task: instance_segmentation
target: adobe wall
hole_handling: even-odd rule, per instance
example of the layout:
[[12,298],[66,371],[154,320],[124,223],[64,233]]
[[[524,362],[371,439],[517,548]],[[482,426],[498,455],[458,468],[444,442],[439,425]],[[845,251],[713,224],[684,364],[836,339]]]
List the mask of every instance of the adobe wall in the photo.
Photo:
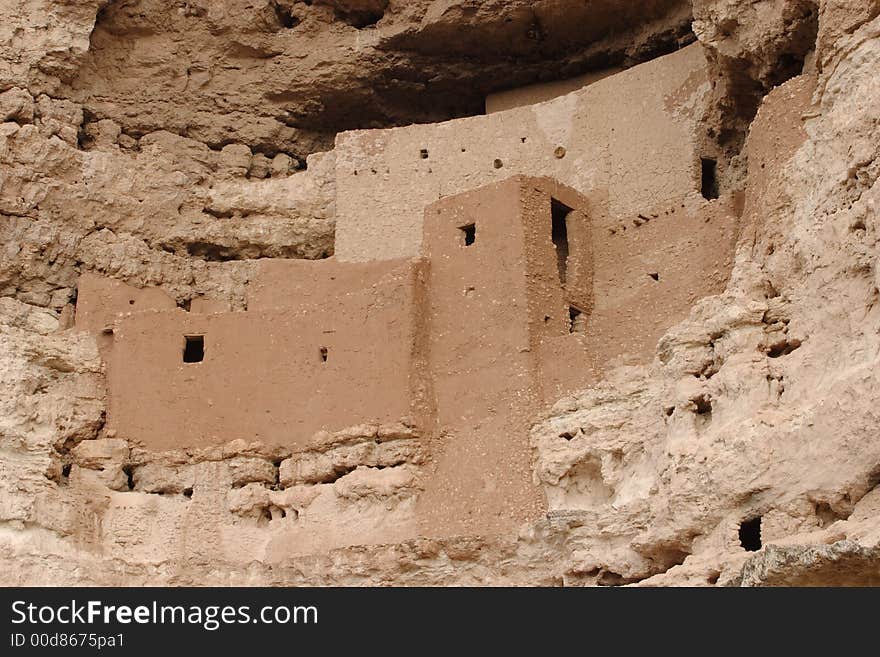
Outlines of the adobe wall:
[[[698,298],[721,291],[726,283],[737,230],[737,209],[724,202],[679,203],[647,208],[632,218],[608,222],[607,198],[602,192],[585,195],[547,178],[517,177],[436,202],[425,210],[423,254],[428,262],[427,366],[432,378],[441,441],[435,445],[434,464],[418,502],[417,513],[424,535],[505,532],[541,515],[546,499],[532,483],[528,429],[539,411],[562,396],[599,380],[604,369],[617,360],[639,361],[653,356],[658,338],[674,323],[684,318]],[[553,235],[553,202],[564,204],[568,254],[562,279]],[[572,305],[584,313],[576,324],[569,320]]]
[[548,101],[581,89],[605,78],[623,72],[623,68],[611,68],[598,71],[592,71],[582,75],[566,79],[524,86],[495,93],[487,96],[485,110],[489,114]]
[[[739,211],[731,201],[682,200],[658,206],[646,205],[640,213],[613,221],[608,218],[607,197],[602,190],[585,195],[548,178],[517,177],[436,203],[426,210],[424,252],[432,263],[431,294],[439,293],[445,283],[436,283],[435,240],[450,247],[458,236],[438,233],[434,212],[451,213],[453,223],[468,221],[476,223],[479,244],[480,226],[493,221],[483,211],[486,201],[500,194],[519,198],[518,216],[522,219],[522,236],[509,239],[523,239],[522,264],[527,288],[525,317],[517,317],[516,322],[526,321],[538,394],[545,405],[562,396],[599,380],[605,370],[620,364],[644,362],[654,357],[657,342],[670,327],[686,318],[696,300],[723,291],[730,272],[739,225]],[[566,285],[560,283],[551,235],[550,199],[556,199],[574,210],[567,218],[569,253]],[[479,280],[498,269],[501,253],[496,258],[476,265],[461,276]],[[570,334],[569,307],[573,305],[583,312],[578,332]],[[486,290],[483,297],[503,305],[511,294],[497,289],[491,297]]]
[[[515,178],[524,230],[526,263],[525,270],[529,304],[527,318],[532,348],[548,339],[572,334],[569,307],[576,307],[584,313],[584,319],[588,318],[594,304],[593,227],[593,220],[597,213],[588,199],[576,191],[549,178],[535,178],[519,176]],[[553,203],[563,204],[568,211],[562,218],[566,227],[568,251],[564,260],[565,275],[562,279],[556,246],[553,240]]]
[[117,280],[90,273],[84,273],[79,277],[77,285],[77,300],[75,322],[77,328],[97,333],[113,326],[119,314],[123,313],[140,312],[146,310],[171,310],[177,307],[175,301],[159,288],[136,288]]
[[336,141],[337,212],[336,255],[340,261],[366,261],[418,255],[422,237],[422,209],[434,201],[518,175],[548,176],[583,193],[605,190],[607,229],[616,217],[635,216],[646,208],[684,201],[699,205],[700,163],[693,130],[708,97],[709,88],[703,51],[695,45],[600,81],[572,94],[538,105],[432,125],[417,125],[387,130],[352,131],[340,134]]
[[393,285],[395,281],[410,275],[412,264],[408,259],[402,259],[365,263],[339,263],[333,257],[322,260],[263,259],[259,261],[256,271],[249,282],[247,290],[247,306],[249,311],[257,311],[324,304],[331,300],[341,301],[352,296],[367,294],[372,290]]
[[[318,430],[336,430],[366,422],[392,422],[413,417],[419,410],[414,408],[412,389],[418,382],[412,373],[416,340],[418,262],[387,263],[371,285],[339,294],[337,283],[318,274],[301,283],[314,291],[314,302],[286,294],[292,290],[279,287],[272,293],[268,283],[278,270],[271,266],[247,312],[206,314],[188,313],[182,310],[151,311],[120,316],[116,324],[108,369],[108,429],[153,450],[226,443],[238,439],[297,449]],[[204,361],[195,363],[182,362],[186,335],[204,335]]]
[[724,291],[732,268],[734,251],[740,223],[740,210],[733,199],[691,203],[686,200],[646,206],[638,214],[620,218],[608,227],[593,226],[593,305],[586,337],[588,350],[597,362],[597,375],[618,365],[647,362],[654,357],[657,343],[667,330],[687,318],[696,300]]
[[[467,533],[489,534],[507,531],[539,516],[544,506],[543,494],[532,482],[526,421],[540,401],[535,397],[536,375],[529,353],[528,302],[525,237],[519,178],[440,201],[425,210],[424,255],[430,264],[428,279],[428,366],[433,376],[437,407],[437,422],[443,439],[435,456],[436,464],[416,507],[425,532],[428,536]],[[467,247],[460,226],[476,224],[475,242]]]
[[[402,419],[418,428],[428,457],[407,523],[418,523],[420,536],[505,533],[545,513],[545,496],[533,483],[528,429],[539,411],[563,395],[598,380],[605,365],[619,357],[644,358],[668,326],[685,315],[695,299],[718,290],[726,279],[736,226],[734,209],[718,201],[694,204],[696,211],[686,211],[687,201],[610,223],[607,189],[583,194],[550,178],[516,177],[438,201],[425,210],[422,258],[369,262],[266,260],[259,262],[248,286],[247,311],[233,313],[205,298],[186,312],[158,290],[140,290],[96,276],[83,276],[76,325],[100,334],[108,364],[108,431],[153,451],[224,444],[237,438],[295,451],[309,447],[313,434],[365,423],[389,424]],[[185,335],[204,337],[204,359],[197,363],[183,363]],[[568,255],[560,268],[558,229],[560,220],[565,227]],[[571,306],[584,313],[576,329],[569,318]]]

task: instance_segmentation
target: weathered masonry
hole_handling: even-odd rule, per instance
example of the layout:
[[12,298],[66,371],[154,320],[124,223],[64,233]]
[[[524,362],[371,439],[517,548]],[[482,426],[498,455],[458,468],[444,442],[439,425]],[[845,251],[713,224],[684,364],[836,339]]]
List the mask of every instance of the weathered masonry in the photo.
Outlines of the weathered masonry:
[[313,434],[365,423],[406,422],[423,438],[430,462],[423,472],[417,514],[429,534],[508,531],[546,506],[532,479],[528,429],[538,411],[567,393],[598,381],[607,366],[651,358],[657,341],[701,297],[721,291],[727,280],[737,228],[737,208],[718,196],[711,165],[693,134],[708,87],[700,49],[689,48],[548,102],[439,125],[347,133],[337,139],[337,256],[325,261],[261,260],[247,287],[247,311],[231,312],[221,299],[195,299],[187,312],[158,289],[137,289],[89,274],[80,280],[76,325],[97,334],[107,364],[109,391],[107,427],[121,437],[152,451],[218,445],[238,439],[295,451],[304,448]]
[[[102,333],[106,342],[110,391],[109,426],[119,434],[155,449],[224,442],[238,438],[291,446],[321,429],[334,430],[362,422],[425,421],[437,411],[442,415],[443,399],[424,392],[441,387],[452,364],[462,362],[462,371],[478,373],[479,382],[453,379],[453,386],[480,390],[479,398],[503,402],[503,389],[493,394],[488,388],[508,380],[493,370],[493,363],[522,366],[529,397],[540,396],[540,380],[554,377],[552,366],[542,375],[541,350],[582,348],[579,323],[570,321],[572,307],[588,311],[592,304],[588,203],[584,197],[551,181],[518,177],[449,199],[427,208],[423,257],[364,263],[265,260],[249,287],[247,312],[202,312],[198,303],[187,313],[158,290],[139,290],[88,274],[81,279],[77,325]],[[451,417],[462,413],[461,404],[452,401]]]

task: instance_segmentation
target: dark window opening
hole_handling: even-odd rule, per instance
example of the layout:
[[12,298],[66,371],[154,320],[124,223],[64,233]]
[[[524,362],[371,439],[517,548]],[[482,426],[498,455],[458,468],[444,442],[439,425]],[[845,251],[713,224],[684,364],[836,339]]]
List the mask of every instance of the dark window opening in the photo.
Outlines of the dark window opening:
[[569,329],[569,333],[582,333],[586,331],[586,317],[583,312],[583,311],[573,306],[569,306],[569,320],[570,318]]
[[321,361],[322,363],[327,362],[328,358],[328,348],[326,347],[321,347],[320,350],[320,355]]
[[761,516],[744,521],[740,524],[739,533],[740,545],[747,551],[756,551],[760,550],[762,546],[761,539]]
[[274,1],[272,4],[276,18],[281,26],[288,29],[296,27],[300,23],[300,19],[293,14],[290,7],[284,6]]
[[797,339],[784,339],[768,347],[767,356],[770,358],[777,358],[791,354],[801,346],[801,341]]
[[569,246],[567,228],[567,218],[573,210],[555,199],[551,199],[551,204],[552,226],[552,240],[556,250],[559,278],[562,285],[566,284],[567,270],[567,264],[569,253]]
[[711,398],[707,395],[700,395],[690,401],[694,404],[695,410],[697,415],[706,415],[711,416],[712,408]]
[[469,224],[459,228],[463,235],[463,245],[467,247],[472,245],[475,243],[476,235],[476,228],[475,224]]
[[335,14],[337,18],[358,29],[363,29],[371,27],[380,21],[384,16],[384,11],[354,11],[348,12],[337,10]]
[[701,179],[701,191],[704,198],[708,200],[714,200],[719,198],[719,188],[717,176],[717,161],[709,158],[701,158]]
[[183,362],[188,363],[193,363],[202,362],[204,359],[204,336],[199,335],[195,336],[185,336],[185,344],[183,356]]
[[127,478],[127,486],[128,490],[135,490],[134,471],[134,465],[125,465],[122,469]]

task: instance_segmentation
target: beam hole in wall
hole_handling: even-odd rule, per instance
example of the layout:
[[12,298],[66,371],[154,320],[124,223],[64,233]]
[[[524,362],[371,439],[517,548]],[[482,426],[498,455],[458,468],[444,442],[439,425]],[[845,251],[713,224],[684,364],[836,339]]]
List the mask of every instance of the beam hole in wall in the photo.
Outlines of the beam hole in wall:
[[183,356],[183,363],[195,363],[204,361],[204,335],[186,335]]
[[500,159],[495,159],[493,165],[495,169],[499,169],[503,167],[504,165],[502,160]]
[[327,347],[321,347],[320,350],[320,358],[322,363],[326,363],[328,359],[328,356],[329,352]]
[[739,536],[741,547],[747,551],[756,551],[760,550],[762,546],[761,537],[761,517],[759,516],[741,522],[739,530]]
[[135,299],[129,299],[129,303],[130,305],[134,305],[135,303]]
[[586,332],[586,316],[582,310],[574,306],[569,306],[569,332],[573,334],[576,333],[582,333]]
[[551,199],[552,233],[552,239],[556,252],[558,269],[560,284],[565,285],[567,277],[567,265],[569,253],[569,248],[567,224],[567,218],[573,210],[569,207],[555,199]]
[[461,232],[462,245],[466,247],[473,245],[475,243],[476,235],[476,227],[474,223],[473,223],[458,227]]
[[717,176],[717,160],[709,158],[701,158],[701,193],[706,200],[714,200],[719,198],[719,188]]
[[428,159],[429,157],[429,152],[428,150],[424,148],[420,150],[420,158],[423,159]]
[[649,273],[649,277],[655,281],[659,282],[660,277],[658,272]]

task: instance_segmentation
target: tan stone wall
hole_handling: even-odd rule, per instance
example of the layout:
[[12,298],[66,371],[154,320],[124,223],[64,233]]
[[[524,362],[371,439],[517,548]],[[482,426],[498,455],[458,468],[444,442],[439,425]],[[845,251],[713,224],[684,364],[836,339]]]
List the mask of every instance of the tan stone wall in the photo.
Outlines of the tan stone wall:
[[93,332],[100,332],[108,328],[112,328],[120,314],[140,312],[147,310],[168,310],[176,308],[175,302],[165,293],[157,288],[137,288],[116,280],[86,272],[80,277],[77,285],[78,295],[75,320],[77,328]]
[[571,78],[544,83],[529,85],[491,94],[486,99],[486,115],[511,109],[535,104],[547,101],[581,89],[612,75],[619,73],[624,69],[618,68],[610,68],[601,71],[591,72]]
[[365,263],[340,263],[331,258],[317,261],[278,259],[265,259],[260,261],[247,289],[247,305],[249,311],[258,311],[315,305],[322,305],[330,300],[340,301],[363,294],[369,294],[370,290],[400,278],[412,265],[405,259]]
[[[108,371],[109,391],[108,427],[120,436],[154,450],[225,443],[236,438],[295,448],[320,430],[335,430],[365,422],[392,422],[411,416],[411,371],[414,343],[414,265],[405,262],[369,288],[350,291],[344,296],[317,293],[320,303],[298,305],[294,299],[286,308],[205,315],[180,310],[139,313],[121,317],[115,331]],[[183,363],[184,338],[188,335],[204,335],[204,361],[196,363]]]
[[[532,484],[526,422],[537,405],[535,371],[529,354],[528,295],[526,276],[525,218],[521,209],[521,180],[516,178],[433,204],[425,212],[424,256],[430,262],[429,275],[428,364],[434,378],[439,427],[442,438],[436,466],[419,501],[419,512],[426,535],[504,532],[538,516],[544,505],[542,493]],[[466,247],[462,226],[475,225],[475,242]]]
[[342,133],[336,139],[337,212],[336,255],[340,261],[362,261],[418,255],[421,238],[422,211],[429,203],[519,174],[551,177],[581,192],[607,189],[607,214],[609,219],[638,214],[643,208],[686,199],[691,206],[703,203],[699,193],[699,154],[693,133],[709,91],[702,51],[696,45],[610,77],[579,91],[543,104],[440,124]]
[[[241,439],[300,453],[313,448],[312,434],[364,423],[383,424],[404,419],[424,436],[426,467],[405,522],[417,522],[419,534],[430,536],[506,532],[542,515],[546,498],[532,482],[528,430],[539,410],[559,397],[597,381],[607,363],[619,358],[644,359],[677,316],[685,314],[695,298],[716,291],[726,279],[737,221],[729,202],[702,203],[690,214],[687,201],[611,224],[606,190],[584,195],[552,179],[517,176],[436,202],[425,210],[422,258],[363,262],[265,260],[257,264],[247,288],[247,312],[229,313],[221,302],[197,298],[188,314],[158,290],[139,290],[94,276],[84,277],[77,325],[100,334],[109,369],[108,429],[131,443],[153,451],[207,447]],[[334,460],[317,456],[315,463],[297,465],[292,482],[333,481]],[[201,363],[182,363],[185,335],[204,335],[205,357]],[[554,223],[565,225],[566,240],[554,235]],[[576,324],[571,321],[572,306],[583,312]],[[558,259],[565,243],[568,257]]]

